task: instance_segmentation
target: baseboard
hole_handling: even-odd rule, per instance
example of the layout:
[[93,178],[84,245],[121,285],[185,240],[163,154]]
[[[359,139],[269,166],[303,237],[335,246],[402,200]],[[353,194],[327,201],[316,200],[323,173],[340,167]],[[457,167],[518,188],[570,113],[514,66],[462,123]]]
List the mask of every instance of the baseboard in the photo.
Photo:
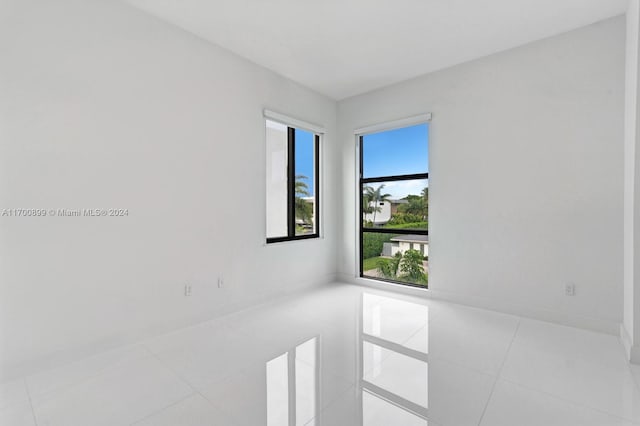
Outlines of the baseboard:
[[390,290],[404,294],[420,297],[436,299],[458,304],[496,311],[517,316],[539,320],[608,334],[618,336],[620,332],[620,322],[588,316],[570,314],[544,309],[537,309],[515,304],[507,304],[480,297],[463,295],[457,293],[428,289],[423,289],[397,284],[393,284],[354,276],[349,274],[339,273],[337,277],[339,281],[384,290]]
[[53,369],[105,352],[136,343],[140,341],[225,316],[271,303],[282,298],[309,291],[336,281],[336,274],[329,274],[306,281],[286,282],[270,292],[259,294],[255,297],[242,301],[219,306],[212,310],[163,324],[156,323],[142,327],[136,331],[114,336],[104,336],[98,340],[52,352],[17,363],[5,365],[0,370],[0,382],[30,375],[44,370]]

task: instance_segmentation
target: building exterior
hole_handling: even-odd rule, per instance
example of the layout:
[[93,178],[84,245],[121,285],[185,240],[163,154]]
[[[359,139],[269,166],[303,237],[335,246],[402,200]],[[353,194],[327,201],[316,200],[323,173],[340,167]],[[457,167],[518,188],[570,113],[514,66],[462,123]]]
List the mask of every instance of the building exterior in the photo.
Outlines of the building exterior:
[[398,200],[389,200],[377,202],[378,203],[371,202],[370,207],[376,204],[380,210],[374,213],[364,215],[365,222],[371,222],[375,225],[381,225],[386,224],[390,220],[393,215],[397,213],[398,207],[402,204],[406,204],[409,202],[403,198]]
[[419,251],[424,257],[428,256],[428,236],[424,235],[401,235],[390,239],[391,242],[383,244],[383,256],[395,256],[397,252],[403,253],[411,249]]

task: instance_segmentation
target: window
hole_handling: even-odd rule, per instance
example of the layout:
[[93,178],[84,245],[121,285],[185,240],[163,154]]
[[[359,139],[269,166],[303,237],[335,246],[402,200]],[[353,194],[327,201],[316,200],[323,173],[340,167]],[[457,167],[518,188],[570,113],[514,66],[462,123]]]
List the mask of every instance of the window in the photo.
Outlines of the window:
[[319,133],[292,126],[267,118],[266,123],[266,231],[267,243],[319,237],[319,151],[320,137]]
[[360,228],[359,236],[360,258],[360,276],[421,287],[428,287],[428,195],[429,191],[428,158],[428,123],[384,131],[359,134],[360,176],[359,182]]

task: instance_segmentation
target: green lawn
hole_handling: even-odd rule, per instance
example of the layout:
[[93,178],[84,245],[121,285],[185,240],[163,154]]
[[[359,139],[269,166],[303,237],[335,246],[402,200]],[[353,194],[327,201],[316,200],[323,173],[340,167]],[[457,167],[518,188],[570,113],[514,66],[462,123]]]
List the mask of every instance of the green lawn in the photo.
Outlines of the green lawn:
[[384,228],[391,229],[427,229],[428,227],[428,222],[424,221],[426,222],[418,222],[399,224],[386,224],[382,227]]
[[388,259],[381,257],[372,257],[370,258],[364,259],[363,264],[363,271],[371,270],[373,269],[377,269],[378,265],[378,261],[381,260],[386,262]]

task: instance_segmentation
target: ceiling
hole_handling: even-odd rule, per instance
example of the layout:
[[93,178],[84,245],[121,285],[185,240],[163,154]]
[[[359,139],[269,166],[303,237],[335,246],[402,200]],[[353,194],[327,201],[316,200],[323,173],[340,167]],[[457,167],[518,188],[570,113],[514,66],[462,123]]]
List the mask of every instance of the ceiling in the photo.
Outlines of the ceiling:
[[284,76],[337,100],[359,94],[420,75],[584,26],[625,12],[628,0],[323,0],[128,0],[131,4]]

